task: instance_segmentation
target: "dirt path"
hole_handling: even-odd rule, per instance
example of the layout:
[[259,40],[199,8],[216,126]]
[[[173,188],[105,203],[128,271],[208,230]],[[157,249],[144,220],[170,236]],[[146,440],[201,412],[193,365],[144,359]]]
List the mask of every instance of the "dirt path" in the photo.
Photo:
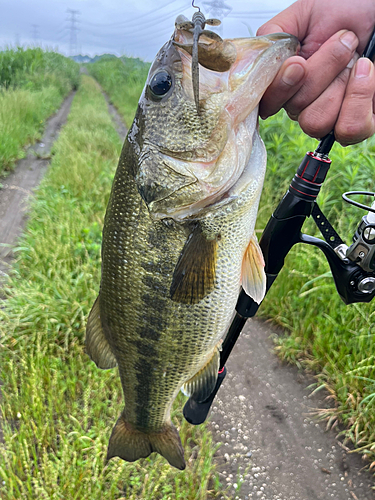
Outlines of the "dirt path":
[[33,190],[40,182],[50,162],[50,154],[52,145],[58,136],[60,130],[67,118],[75,92],[72,92],[65,100],[57,113],[52,116],[47,122],[45,132],[41,140],[36,144],[28,148],[26,157],[18,161],[14,171],[3,180],[1,181],[0,200],[0,244],[8,246],[0,246],[0,274],[6,274],[10,262],[12,258],[12,248],[23,229],[27,218],[26,216],[28,205],[28,201]]
[[123,141],[124,141],[125,138],[128,131],[128,130],[114,105],[111,103],[110,99],[106,93],[102,90],[102,93],[107,102],[108,110],[111,116],[118,134]]
[[[311,391],[306,388],[315,381],[294,367],[283,364],[272,352],[272,342],[269,335],[275,334],[268,325],[255,319],[248,322],[227,364],[228,374],[219,392],[210,417],[211,425],[216,441],[223,443],[217,454],[221,481],[224,485],[231,485],[230,496],[237,499],[281,500],[374,500],[375,494],[371,488],[374,484],[373,475],[363,469],[366,464],[357,454],[349,453],[335,437],[335,431],[325,432],[323,424],[319,424],[311,414],[316,408],[328,407],[322,395],[309,397]],[[235,486],[241,483],[241,474],[243,482],[240,491],[236,493]]]

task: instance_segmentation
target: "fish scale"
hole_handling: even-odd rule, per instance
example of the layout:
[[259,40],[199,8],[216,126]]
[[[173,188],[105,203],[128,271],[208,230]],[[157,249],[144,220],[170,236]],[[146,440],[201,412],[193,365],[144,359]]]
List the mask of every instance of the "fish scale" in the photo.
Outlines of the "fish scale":
[[[86,341],[87,352],[100,368],[112,368],[117,362],[125,399],[125,407],[112,432],[108,449],[108,458],[118,456],[131,462],[157,451],[176,467],[183,470],[185,463],[180,438],[170,419],[171,406],[180,389],[200,402],[209,396],[216,384],[220,345],[232,317],[241,285],[258,302],[264,297],[265,281],[261,252],[254,236],[254,228],[266,165],[266,153],[257,129],[257,103],[284,59],[295,52],[297,44],[295,37],[283,34],[257,38],[220,41],[210,36],[199,50],[211,68],[199,67],[199,116],[192,90],[190,34],[177,26],[173,37],[159,52],[151,68],[135,119],[124,144],[114,181],[104,223],[102,251],[102,276],[99,296],[88,318]],[[221,66],[215,72],[215,60]],[[225,53],[230,57],[225,65]],[[215,51],[224,51],[220,57]]]

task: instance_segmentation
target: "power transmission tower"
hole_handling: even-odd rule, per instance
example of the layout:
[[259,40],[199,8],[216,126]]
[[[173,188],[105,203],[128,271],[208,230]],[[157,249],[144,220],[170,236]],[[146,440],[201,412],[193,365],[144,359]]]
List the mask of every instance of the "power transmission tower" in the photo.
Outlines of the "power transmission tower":
[[[224,17],[225,17],[232,11],[232,7],[226,4],[224,0],[204,0],[202,3],[206,8],[209,17],[220,19],[222,21]],[[217,29],[221,36],[223,35],[223,23]]]
[[32,36],[34,43],[34,45],[37,45],[37,42],[39,38],[39,25],[35,24],[32,24]]
[[70,16],[67,20],[71,23],[68,29],[70,30],[69,51],[69,55],[72,56],[73,54],[78,52],[77,31],[78,33],[79,29],[77,26],[78,20],[76,16],[81,13],[77,10],[68,9],[67,11]]

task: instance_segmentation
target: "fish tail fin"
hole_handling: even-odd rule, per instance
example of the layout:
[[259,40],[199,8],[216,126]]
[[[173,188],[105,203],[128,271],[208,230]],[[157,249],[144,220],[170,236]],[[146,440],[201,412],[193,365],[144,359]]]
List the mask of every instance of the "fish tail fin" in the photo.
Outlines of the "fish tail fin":
[[184,453],[180,438],[177,429],[170,423],[166,423],[161,431],[146,433],[138,430],[126,421],[122,414],[114,427],[109,442],[107,456],[107,461],[113,457],[118,456],[124,460],[132,462],[140,458],[147,458],[152,452],[156,452],[166,458],[171,465],[181,470],[185,469]]

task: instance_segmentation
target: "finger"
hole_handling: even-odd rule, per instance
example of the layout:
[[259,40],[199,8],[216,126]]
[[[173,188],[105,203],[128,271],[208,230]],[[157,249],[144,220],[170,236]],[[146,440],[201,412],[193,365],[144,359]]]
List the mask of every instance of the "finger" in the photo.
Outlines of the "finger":
[[306,74],[306,61],[302,58],[298,56],[293,56],[285,61],[275,78],[266,91],[260,103],[259,113],[262,119],[264,119],[278,112],[282,107],[301,87],[304,82]]
[[321,138],[333,130],[339,115],[342,102],[344,98],[347,85],[350,76],[351,68],[355,65],[355,60],[359,59],[357,54],[350,62],[346,68],[342,71],[320,96],[301,112],[298,118],[299,125],[305,133],[314,138]]
[[298,115],[308,106],[322,94],[331,83],[344,69],[352,58],[358,44],[358,40],[355,34],[349,31],[341,30],[330,38],[325,44],[306,61],[306,75],[305,82],[299,90],[288,102],[285,107],[288,112],[293,115]]
[[375,71],[373,63],[368,58],[360,58],[357,62],[351,74],[339,115],[335,128],[335,136],[338,142],[344,145],[354,144],[362,141],[369,137],[375,133],[374,99],[375,91]]

